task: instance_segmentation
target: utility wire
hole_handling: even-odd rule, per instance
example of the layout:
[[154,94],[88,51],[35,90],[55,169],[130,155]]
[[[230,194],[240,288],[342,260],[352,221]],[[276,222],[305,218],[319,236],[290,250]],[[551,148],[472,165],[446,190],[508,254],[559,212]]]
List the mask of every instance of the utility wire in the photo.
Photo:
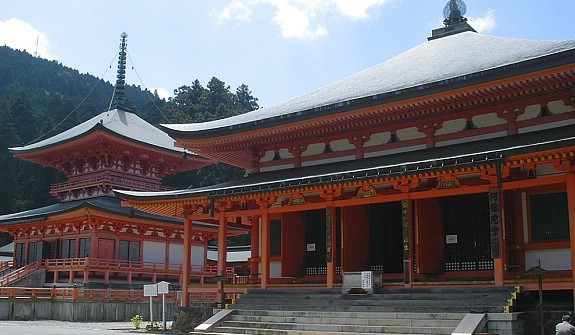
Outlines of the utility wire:
[[[147,87],[143,82],[131,58],[130,53],[127,52],[127,55],[132,67],[132,68],[136,74],[136,75],[144,89],[147,89]],[[161,115],[162,115],[163,119],[170,123],[170,121],[162,111],[156,103],[154,99],[150,97],[150,100],[156,108]]]
[[[100,79],[96,81],[96,83],[80,103],[68,114],[55,126],[51,129],[35,139],[25,144],[26,145],[39,141],[57,128],[73,114],[88,98],[102,80]],[[115,62],[116,56],[114,56],[114,57],[104,72],[100,77],[100,78],[104,78],[109,69],[111,68],[113,63]]]

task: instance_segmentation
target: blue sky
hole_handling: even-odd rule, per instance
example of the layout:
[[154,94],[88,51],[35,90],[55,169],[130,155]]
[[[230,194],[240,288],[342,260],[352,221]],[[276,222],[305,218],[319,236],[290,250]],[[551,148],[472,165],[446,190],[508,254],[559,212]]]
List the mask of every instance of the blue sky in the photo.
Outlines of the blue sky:
[[[424,42],[433,29],[442,27],[442,12],[447,0],[186,0],[127,0],[123,1],[101,0],[0,0],[0,45],[6,45],[58,61],[62,64],[113,82],[120,35],[124,31],[128,33],[129,68],[126,82],[153,90],[157,88],[169,92],[198,78],[204,87],[213,75],[226,82],[234,91],[241,84],[247,84],[262,106],[268,106],[308,92],[384,61]],[[575,28],[572,17],[575,12],[575,0],[542,1],[538,0],[465,0],[470,25],[483,34],[514,38],[555,40],[575,39]]]

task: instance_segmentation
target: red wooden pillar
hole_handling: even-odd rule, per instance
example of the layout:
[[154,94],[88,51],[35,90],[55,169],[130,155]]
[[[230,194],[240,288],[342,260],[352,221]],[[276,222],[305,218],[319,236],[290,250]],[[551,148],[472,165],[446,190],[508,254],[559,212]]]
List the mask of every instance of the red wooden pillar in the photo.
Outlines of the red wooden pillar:
[[189,299],[188,288],[190,280],[191,254],[191,235],[192,221],[189,214],[185,216],[184,227],[184,258],[182,282],[182,292],[181,307],[189,307]]
[[227,224],[225,212],[224,210],[221,210],[220,213],[218,229],[218,251],[217,272],[218,276],[226,276],[227,240]]
[[575,302],[575,171],[570,171],[567,175],[566,181],[566,185],[568,202],[569,224],[570,236],[570,242],[572,269],[572,283],[573,297]]
[[260,236],[260,222],[259,224],[260,216],[256,216],[252,218],[251,237],[251,255],[250,270],[251,278],[253,279],[257,278],[259,272],[258,269],[259,261],[256,261],[256,259],[261,259],[259,258],[260,252],[259,248]]
[[494,278],[495,286],[504,286],[505,267],[506,259],[506,247],[505,240],[504,210],[503,203],[504,205],[503,192],[498,188],[494,188],[489,192],[490,202],[490,220],[494,220],[497,216],[497,222],[490,222],[491,239],[492,243],[491,247],[494,264]]
[[413,200],[407,199],[401,201],[402,215],[402,228],[403,250],[404,287],[412,287],[412,279],[414,275],[413,271],[412,256],[412,252],[414,245],[412,237],[413,207]]
[[269,235],[270,225],[269,215],[267,206],[262,206],[261,227],[261,247],[262,245],[261,254],[261,288],[267,288],[268,284],[269,277],[270,255]]

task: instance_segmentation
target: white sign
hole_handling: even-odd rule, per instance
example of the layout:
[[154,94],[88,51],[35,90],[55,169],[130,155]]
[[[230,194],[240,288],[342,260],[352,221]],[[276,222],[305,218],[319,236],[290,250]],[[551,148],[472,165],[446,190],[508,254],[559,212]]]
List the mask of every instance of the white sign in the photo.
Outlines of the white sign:
[[156,297],[158,294],[158,286],[155,284],[151,284],[149,285],[144,285],[144,297]]
[[362,271],[361,274],[361,288],[364,289],[372,289],[372,272],[370,271]]
[[162,282],[157,283],[157,293],[160,294],[165,294],[169,293],[169,283],[164,281],[160,281]]
[[457,244],[458,242],[458,235],[446,235],[446,244]]
[[307,245],[307,251],[315,251],[316,249],[316,244],[314,243],[310,243],[308,244]]

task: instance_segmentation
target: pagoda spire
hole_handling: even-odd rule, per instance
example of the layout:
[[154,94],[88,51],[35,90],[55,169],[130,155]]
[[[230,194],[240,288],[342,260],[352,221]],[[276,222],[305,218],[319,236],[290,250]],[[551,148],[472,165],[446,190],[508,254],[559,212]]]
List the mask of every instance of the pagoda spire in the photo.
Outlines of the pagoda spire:
[[121,35],[121,39],[119,55],[118,62],[117,74],[117,78],[114,91],[114,102],[113,107],[116,109],[122,109],[126,110],[127,108],[125,105],[124,97],[125,83],[126,63],[126,59],[127,51],[126,53],[127,45],[127,33],[123,32]]
[[432,30],[432,36],[427,39],[431,40],[467,31],[476,32],[467,22],[467,20],[464,16],[467,10],[467,8],[463,0],[449,0],[445,6],[443,10],[444,19],[443,24],[444,22],[445,27]]

